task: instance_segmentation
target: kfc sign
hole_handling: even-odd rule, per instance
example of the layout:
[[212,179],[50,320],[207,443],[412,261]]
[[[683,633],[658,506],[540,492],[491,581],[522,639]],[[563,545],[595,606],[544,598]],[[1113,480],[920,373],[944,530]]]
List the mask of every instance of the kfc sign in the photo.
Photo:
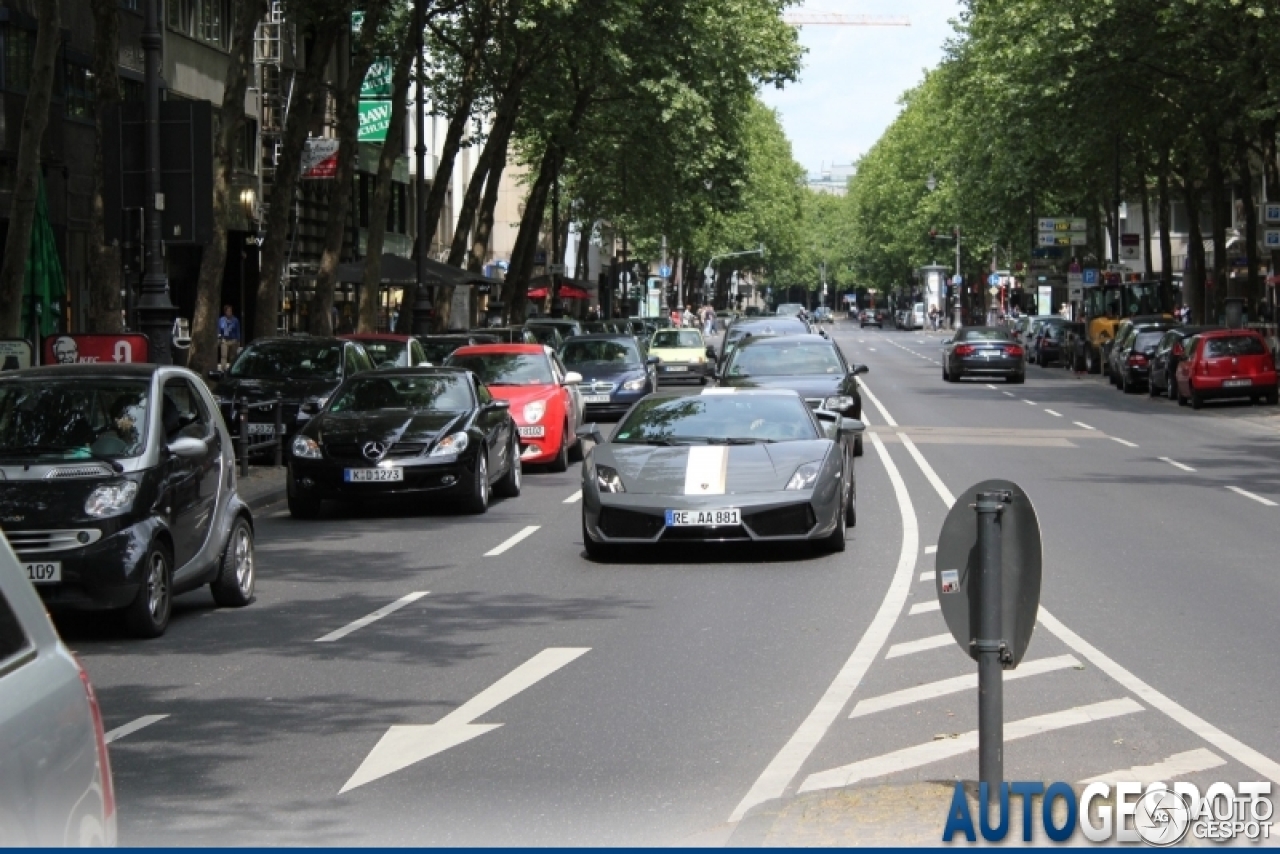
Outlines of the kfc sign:
[[50,336],[44,338],[44,364],[141,363],[148,360],[148,339],[142,334],[67,334]]

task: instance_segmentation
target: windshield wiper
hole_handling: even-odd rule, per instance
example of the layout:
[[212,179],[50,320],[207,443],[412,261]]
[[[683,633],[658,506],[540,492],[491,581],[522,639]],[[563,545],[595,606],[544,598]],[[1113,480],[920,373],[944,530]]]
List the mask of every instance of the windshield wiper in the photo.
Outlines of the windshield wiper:
[[[37,457],[43,455],[75,453],[73,454],[87,455],[91,459],[109,466],[114,472],[119,473],[123,472],[123,466],[117,461],[94,452],[86,447],[44,445],[44,446],[29,445],[16,448],[0,449],[0,456],[22,456]],[[72,462],[75,460],[63,460],[63,462]]]

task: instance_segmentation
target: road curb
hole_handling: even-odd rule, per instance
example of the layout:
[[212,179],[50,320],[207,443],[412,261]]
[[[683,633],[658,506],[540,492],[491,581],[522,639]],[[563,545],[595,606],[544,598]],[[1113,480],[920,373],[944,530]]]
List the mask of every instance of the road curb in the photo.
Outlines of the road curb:
[[287,498],[287,488],[283,486],[282,487],[252,497],[244,500],[246,504],[252,511],[256,512],[271,505],[282,501]]

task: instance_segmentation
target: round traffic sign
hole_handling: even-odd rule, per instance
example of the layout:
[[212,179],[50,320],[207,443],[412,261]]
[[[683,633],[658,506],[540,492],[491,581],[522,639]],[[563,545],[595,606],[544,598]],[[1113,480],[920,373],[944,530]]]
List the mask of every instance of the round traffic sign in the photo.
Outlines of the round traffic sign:
[[990,480],[974,485],[959,496],[947,516],[938,540],[935,586],[944,619],[960,648],[977,661],[978,652],[974,643],[978,629],[980,560],[978,548],[978,517],[974,507],[979,493],[1008,492],[1013,498],[1001,513],[1002,603],[1001,627],[1012,658],[1011,664],[1014,668],[1025,654],[1035,626],[1040,596],[1042,565],[1041,531],[1033,505],[1023,489],[1010,481]]

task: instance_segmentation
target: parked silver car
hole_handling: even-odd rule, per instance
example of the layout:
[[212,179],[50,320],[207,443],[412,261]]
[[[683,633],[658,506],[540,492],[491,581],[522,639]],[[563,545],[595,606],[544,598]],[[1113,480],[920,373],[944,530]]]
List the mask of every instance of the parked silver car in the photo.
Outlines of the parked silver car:
[[42,603],[5,538],[0,535],[0,846],[90,846],[115,845],[117,836],[114,793],[101,715],[90,683],[81,666],[59,638]]

